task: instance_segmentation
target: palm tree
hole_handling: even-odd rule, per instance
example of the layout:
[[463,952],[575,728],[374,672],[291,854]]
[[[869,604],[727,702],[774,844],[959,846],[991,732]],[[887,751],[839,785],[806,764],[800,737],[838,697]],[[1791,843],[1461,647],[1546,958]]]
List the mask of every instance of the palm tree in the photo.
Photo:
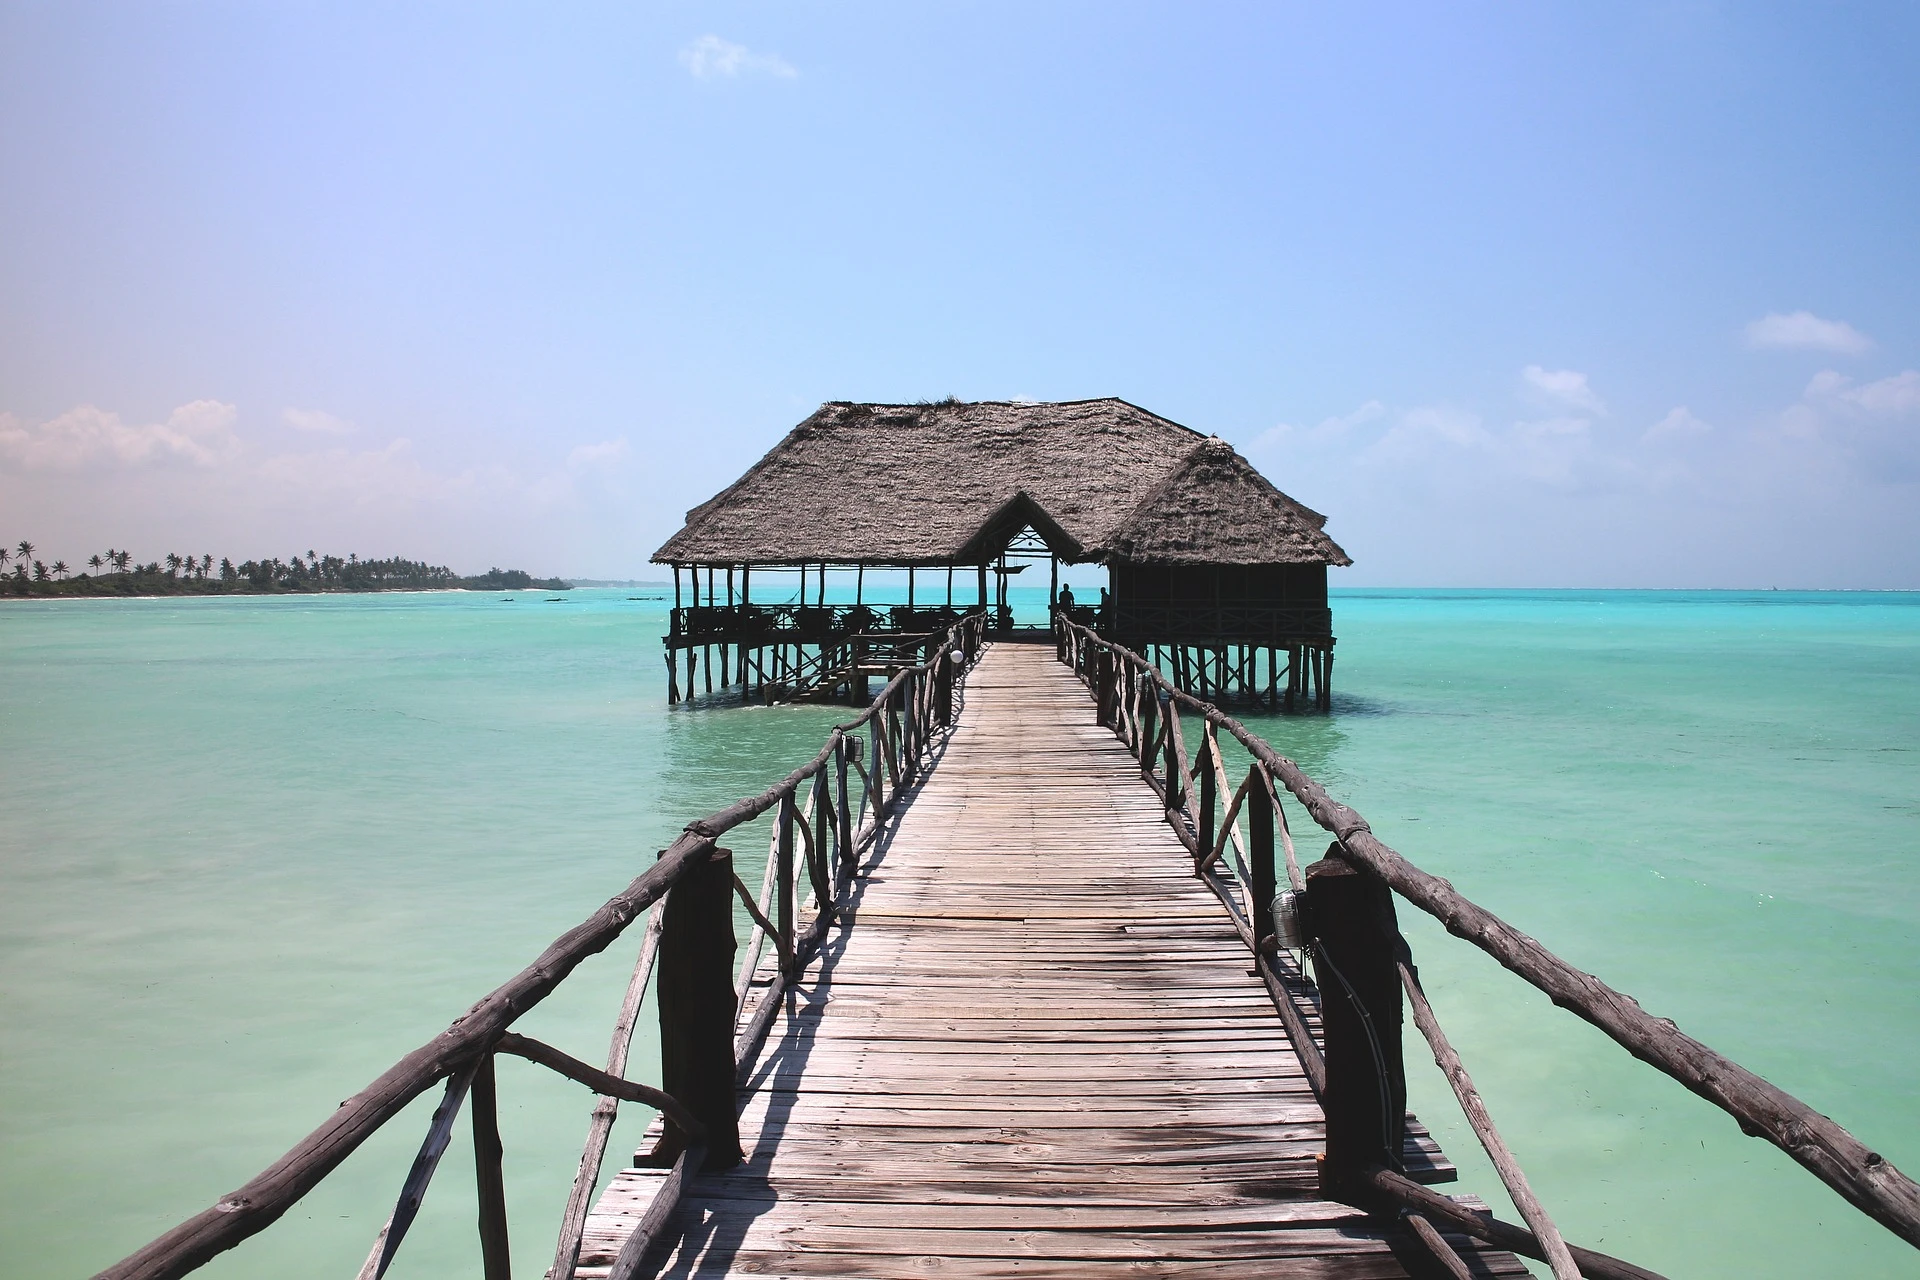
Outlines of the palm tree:
[[35,549],[34,545],[25,539],[18,543],[16,548],[18,561],[23,563],[30,560]]
[[57,560],[52,567],[52,572],[55,577],[60,578],[64,578],[70,571],[64,560]]
[[90,568],[97,574],[102,567],[104,562],[102,555],[96,553],[91,556],[87,562]]
[[170,552],[165,556],[165,561],[168,567],[168,573],[170,577],[176,576],[182,562],[182,557],[175,553]]
[[118,571],[124,573],[128,570],[131,560],[131,555],[129,551],[122,550],[110,553],[110,557]]
[[47,581],[49,574],[48,569],[44,562],[37,560],[33,562],[33,575],[35,580],[41,582]]
[[210,553],[204,553],[201,558],[201,566],[199,576],[204,580],[211,571],[213,564],[213,559]]
[[11,551],[4,547],[0,547],[0,570],[3,570],[5,565],[11,557]]

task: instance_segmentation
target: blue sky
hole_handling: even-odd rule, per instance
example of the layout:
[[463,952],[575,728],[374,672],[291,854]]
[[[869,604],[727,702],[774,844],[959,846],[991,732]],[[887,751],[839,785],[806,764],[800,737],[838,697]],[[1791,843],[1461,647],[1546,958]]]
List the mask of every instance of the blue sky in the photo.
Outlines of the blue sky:
[[0,536],[76,562],[109,546],[243,557],[322,549],[596,576],[655,576],[645,557],[702,501],[823,400],[1121,396],[1242,447],[1280,487],[1321,510],[1356,561],[1343,584],[1920,587],[1920,10],[1911,5],[1519,4],[1406,5],[830,4],[403,6],[308,3],[0,3]]

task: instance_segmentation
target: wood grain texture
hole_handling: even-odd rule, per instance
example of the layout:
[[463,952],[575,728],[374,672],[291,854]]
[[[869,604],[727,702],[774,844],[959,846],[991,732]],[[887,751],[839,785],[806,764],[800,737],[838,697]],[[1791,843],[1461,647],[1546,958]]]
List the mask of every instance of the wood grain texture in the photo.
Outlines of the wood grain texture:
[[[739,1099],[743,1165],[695,1178],[641,1275],[1066,1276],[1406,1277],[1425,1255],[1403,1226],[1322,1197],[1314,1168],[1325,1143],[1324,1115],[1239,931],[1193,866],[1126,746],[1098,724],[1086,693],[1046,647],[997,645],[967,679],[952,735],[917,772],[901,767],[901,813],[864,852],[858,875],[807,970],[782,994],[762,1053],[744,1068]],[[633,1168],[616,1177],[589,1220],[578,1275],[602,1276],[657,1198],[658,1171]],[[1447,1181],[1454,1172],[1424,1129],[1410,1120],[1403,1158],[1420,1181]],[[1474,1276],[1524,1276],[1512,1255],[1465,1239],[1457,1246]]]

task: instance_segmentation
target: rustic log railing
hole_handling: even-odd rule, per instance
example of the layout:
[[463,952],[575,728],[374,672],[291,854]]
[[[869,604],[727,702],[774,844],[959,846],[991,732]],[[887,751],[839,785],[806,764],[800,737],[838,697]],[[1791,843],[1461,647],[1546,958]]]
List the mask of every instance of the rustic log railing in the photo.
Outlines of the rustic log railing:
[[[987,619],[977,612],[948,627],[923,662],[899,671],[858,718],[834,728],[813,759],[764,792],[692,822],[645,873],[428,1043],[402,1058],[254,1179],[105,1270],[96,1280],[159,1280],[186,1275],[274,1223],[383,1125],[441,1080],[445,1089],[389,1219],[376,1236],[360,1280],[383,1277],[414,1220],[463,1104],[471,1099],[483,1267],[485,1280],[509,1280],[507,1219],[496,1116],[494,1057],[503,1053],[535,1062],[596,1092],[587,1141],[563,1217],[552,1274],[558,1280],[574,1276],[588,1207],[619,1101],[639,1102],[661,1111],[664,1131],[652,1158],[672,1170],[612,1268],[613,1280],[630,1280],[673,1210],[690,1174],[740,1162],[734,1080],[746,1071],[784,997],[822,942],[849,885],[860,852],[876,837],[953,718],[962,677],[981,651]],[[508,1028],[554,990],[582,961],[606,948],[645,912],[639,958],[615,1023],[605,1071]],[[758,899],[745,893],[720,836],[777,809],[766,876]],[[633,1031],[655,969],[663,1070],[658,1088],[624,1079]],[[766,938],[772,938],[781,963],[745,1027],[737,1016]],[[736,976],[733,904],[743,896],[754,927],[749,955]]]
[[[1145,658],[1068,619],[1057,621],[1057,653],[1092,692],[1097,720],[1126,742],[1203,880],[1220,898],[1249,949],[1327,1115],[1327,1149],[1320,1174],[1327,1193],[1362,1207],[1396,1210],[1451,1274],[1467,1274],[1433,1222],[1548,1263],[1556,1277],[1649,1277],[1650,1271],[1565,1243],[1500,1137],[1464,1065],[1439,1026],[1393,914],[1396,893],[1649,1063],[1727,1112],[1747,1135],[1766,1137],[1862,1211],[1909,1243],[1920,1247],[1920,1187],[1838,1124],[1608,987],[1411,863],[1375,836],[1359,813],[1335,801],[1298,766],[1216,707],[1182,691]],[[1527,1226],[1523,1228],[1476,1212],[1405,1177],[1398,1165],[1406,1094],[1400,1058],[1402,991],[1421,1032]],[[1301,870],[1280,798],[1284,789],[1335,839],[1322,860]],[[1253,758],[1244,780],[1234,788],[1221,760],[1219,734],[1226,733]],[[1310,985],[1291,951],[1311,956],[1318,982]],[[1276,831],[1290,889],[1277,893]],[[1311,1035],[1308,1018],[1321,1015],[1324,1045]],[[1199,730],[1195,750],[1188,750],[1189,725]],[[1222,796],[1230,797],[1224,815],[1215,817]],[[1230,854],[1233,877],[1221,874]]]

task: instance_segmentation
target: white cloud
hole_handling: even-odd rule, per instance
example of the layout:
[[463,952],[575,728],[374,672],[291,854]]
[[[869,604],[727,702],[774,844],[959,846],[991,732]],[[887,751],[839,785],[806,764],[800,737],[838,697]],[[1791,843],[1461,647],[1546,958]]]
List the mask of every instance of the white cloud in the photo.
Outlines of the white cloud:
[[11,414],[0,414],[0,459],[24,470],[69,470],[118,466],[131,467],[182,462],[204,467],[213,465],[237,444],[232,428],[238,416],[235,406],[208,399],[176,407],[164,422],[128,425],[117,415],[86,403],[38,425],[27,425]]
[[603,466],[616,462],[628,454],[629,446],[625,436],[607,441],[577,446],[568,454],[567,463],[569,468],[576,469]]
[[1872,349],[1875,344],[1871,339],[1845,322],[1825,319],[1802,310],[1787,314],[1773,313],[1747,324],[1745,332],[1748,345],[1758,348],[1774,348],[1818,350],[1856,356]]
[[719,77],[735,78],[743,74],[761,74],[789,80],[799,75],[797,70],[778,55],[758,53],[708,33],[679,50],[678,59],[694,77],[704,79]]
[[1478,415],[1465,411],[1429,406],[1409,410],[1361,455],[1364,462],[1405,462],[1425,457],[1440,449],[1457,451],[1485,449],[1493,443],[1493,437],[1482,424]]
[[1777,433],[1805,453],[1824,453],[1834,462],[1875,480],[1906,483],[1920,478],[1920,371],[1910,370],[1861,385],[1835,370],[1823,370],[1811,378],[1800,400],[1780,412]]
[[1811,379],[1804,394],[1806,402],[1834,407],[1860,416],[1888,419],[1908,416],[1920,411],[1920,371],[1910,370],[1856,387],[1850,378],[1833,370],[1823,370]]
[[1347,414],[1327,417],[1309,428],[1281,422],[1267,429],[1249,444],[1250,450],[1265,450],[1307,444],[1332,444],[1348,437],[1355,428],[1386,416],[1386,407],[1376,400],[1369,400]]
[[1644,438],[1651,440],[1662,438],[1682,438],[1701,435],[1712,431],[1711,426],[1694,414],[1685,405],[1673,408],[1660,420],[1648,428]]
[[1529,398],[1552,409],[1569,409],[1595,415],[1605,415],[1605,404],[1589,385],[1587,375],[1573,370],[1548,370],[1538,365],[1529,365],[1521,373]]
[[329,413],[317,410],[304,410],[290,407],[283,410],[282,417],[288,424],[299,430],[313,433],[339,435],[350,434],[357,429],[354,424]]

